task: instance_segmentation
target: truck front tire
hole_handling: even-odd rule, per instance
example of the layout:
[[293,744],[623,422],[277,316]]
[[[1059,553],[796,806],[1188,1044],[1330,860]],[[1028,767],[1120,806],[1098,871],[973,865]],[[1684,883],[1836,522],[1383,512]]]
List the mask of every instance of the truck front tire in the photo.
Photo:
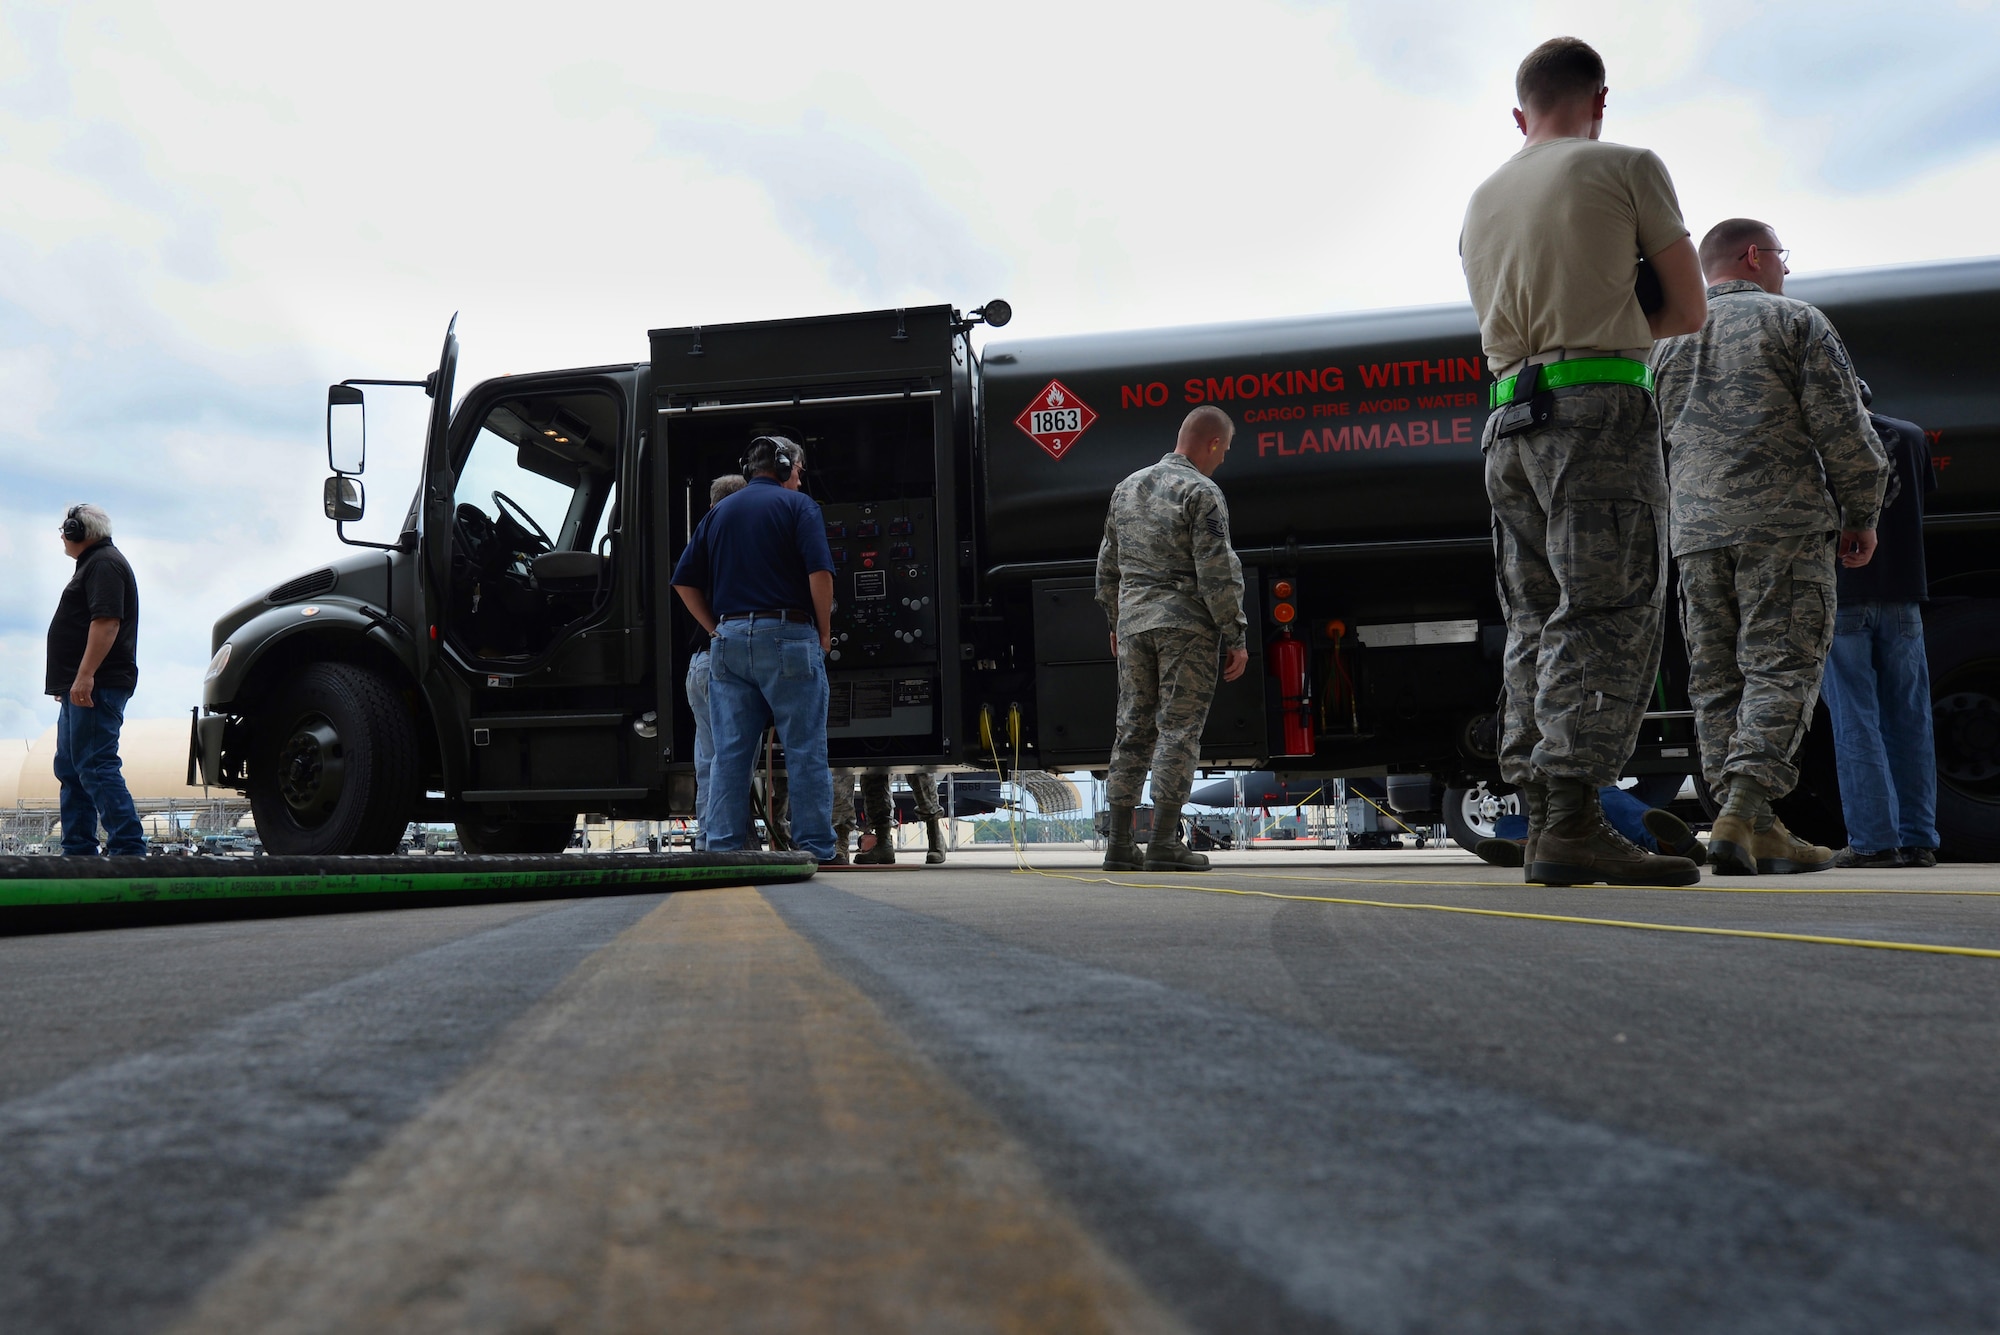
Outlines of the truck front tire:
[[256,827],[265,850],[273,854],[319,856],[395,853],[416,804],[419,760],[415,722],[405,702],[386,680],[366,669],[344,663],[317,663],[303,669],[253,724],[247,783]]

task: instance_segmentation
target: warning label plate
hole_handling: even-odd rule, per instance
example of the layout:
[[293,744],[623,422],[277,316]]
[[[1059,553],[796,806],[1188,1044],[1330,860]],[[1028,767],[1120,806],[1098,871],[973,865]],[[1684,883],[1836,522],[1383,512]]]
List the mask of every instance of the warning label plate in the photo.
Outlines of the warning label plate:
[[1054,459],[1060,460],[1074,444],[1077,438],[1097,420],[1097,414],[1058,380],[1052,380],[1029,404],[1015,420],[1017,426]]

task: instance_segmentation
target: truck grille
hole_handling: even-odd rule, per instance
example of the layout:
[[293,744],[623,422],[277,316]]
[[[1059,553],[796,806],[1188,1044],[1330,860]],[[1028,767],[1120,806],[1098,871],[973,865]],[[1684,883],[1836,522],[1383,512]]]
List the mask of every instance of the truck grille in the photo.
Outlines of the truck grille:
[[337,582],[336,572],[329,568],[306,574],[278,586],[267,595],[266,601],[275,604],[316,596],[331,590]]

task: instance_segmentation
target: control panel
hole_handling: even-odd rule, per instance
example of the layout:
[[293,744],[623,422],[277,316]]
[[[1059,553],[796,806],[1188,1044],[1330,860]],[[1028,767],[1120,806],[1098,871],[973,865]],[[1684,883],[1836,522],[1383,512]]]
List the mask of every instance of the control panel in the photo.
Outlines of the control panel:
[[939,661],[934,502],[929,499],[907,500],[824,505],[823,512],[834,565],[833,643],[829,656],[829,673],[837,678],[843,670]]

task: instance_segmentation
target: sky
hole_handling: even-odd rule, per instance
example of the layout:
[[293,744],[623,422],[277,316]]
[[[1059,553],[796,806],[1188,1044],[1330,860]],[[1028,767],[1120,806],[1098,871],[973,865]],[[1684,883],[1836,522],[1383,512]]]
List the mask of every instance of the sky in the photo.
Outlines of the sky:
[[[664,3],[272,5],[0,2],[0,561],[0,736],[34,737],[56,714],[42,688],[45,627],[70,568],[55,531],[67,503],[104,504],[142,583],[141,683],[130,717],[183,716],[196,701],[216,615],[343,551],[320,512],[325,385],[348,376],[422,377],[454,312],[463,344],[459,391],[500,372],[644,360],[648,328],[1006,296],[1023,336],[1463,301],[1455,241],[1466,195],[1514,149],[1512,67],[1541,37],[1574,33],[1606,55],[1611,90],[1605,138],[1652,147],[1666,160],[1695,233],[1725,215],[1774,220],[1800,273],[2000,253],[2000,3],[1454,4],[1231,0],[1227,3]],[[416,484],[416,435],[370,397],[370,512],[391,529]]]

